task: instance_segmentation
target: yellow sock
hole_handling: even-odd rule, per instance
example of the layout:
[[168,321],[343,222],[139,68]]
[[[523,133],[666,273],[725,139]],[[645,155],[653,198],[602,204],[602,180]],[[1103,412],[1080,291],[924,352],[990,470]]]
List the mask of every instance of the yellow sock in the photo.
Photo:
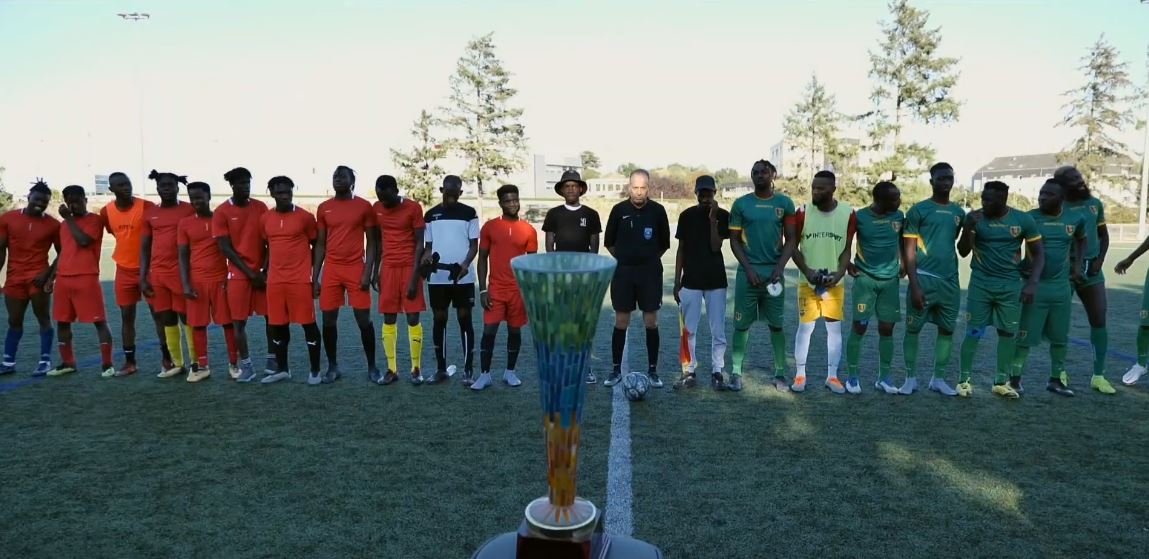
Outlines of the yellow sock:
[[[198,361],[198,355],[194,344],[193,329],[190,325],[185,324],[184,326],[186,334],[188,353],[190,360],[194,363]],[[206,351],[206,347],[202,349]]]
[[408,327],[408,334],[411,358],[412,364],[412,368],[421,368],[421,357],[423,345],[423,328],[421,324]]
[[382,326],[382,338],[383,346],[387,362],[387,369],[392,372],[397,372],[397,358],[396,354],[397,338],[397,324],[388,324],[384,323]]
[[180,329],[178,326],[164,326],[165,340],[171,354],[172,362],[176,367],[184,367],[184,356],[181,344]]

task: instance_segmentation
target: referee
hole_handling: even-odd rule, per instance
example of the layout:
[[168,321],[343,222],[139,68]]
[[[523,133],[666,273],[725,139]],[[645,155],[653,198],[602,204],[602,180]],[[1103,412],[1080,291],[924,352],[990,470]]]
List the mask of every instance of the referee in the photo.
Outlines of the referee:
[[615,312],[615,325],[612,338],[612,371],[604,386],[612,386],[621,380],[621,364],[631,313],[637,308],[642,311],[645,326],[648,361],[648,374],[652,386],[658,388],[664,386],[657,373],[659,339],[657,312],[661,305],[663,294],[661,256],[670,248],[670,233],[667,213],[661,204],[648,199],[649,172],[639,169],[630,173],[628,185],[629,198],[615,205],[610,212],[604,233],[604,246],[618,262],[610,290],[612,305]]

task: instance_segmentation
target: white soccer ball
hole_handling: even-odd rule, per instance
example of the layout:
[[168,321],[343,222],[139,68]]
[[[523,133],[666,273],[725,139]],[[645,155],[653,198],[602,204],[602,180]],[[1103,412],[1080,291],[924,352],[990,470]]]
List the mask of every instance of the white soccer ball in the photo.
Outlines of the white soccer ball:
[[649,389],[650,383],[649,378],[644,374],[640,372],[629,372],[622,378],[622,385],[623,391],[628,400],[633,401],[639,401],[644,399]]

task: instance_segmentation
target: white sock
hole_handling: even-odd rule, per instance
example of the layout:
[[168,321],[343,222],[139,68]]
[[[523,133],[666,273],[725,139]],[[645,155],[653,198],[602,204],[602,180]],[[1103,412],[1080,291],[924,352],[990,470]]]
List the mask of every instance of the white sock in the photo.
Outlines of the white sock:
[[825,325],[827,332],[827,340],[828,378],[836,378],[841,358],[842,350],[842,321],[831,322],[827,321]]
[[795,338],[795,350],[794,350],[797,372],[797,376],[804,376],[806,373],[806,364],[810,342],[816,323],[816,321],[805,323],[800,323]]

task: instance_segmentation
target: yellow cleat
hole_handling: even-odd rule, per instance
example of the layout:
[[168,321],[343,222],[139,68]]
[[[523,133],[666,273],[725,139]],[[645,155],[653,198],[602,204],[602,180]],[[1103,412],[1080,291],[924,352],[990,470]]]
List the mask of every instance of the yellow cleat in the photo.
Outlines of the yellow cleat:
[[1001,384],[999,385],[994,385],[992,391],[993,394],[1001,396],[1007,399],[1016,399],[1020,398],[1020,394],[1013,388],[1007,384]]
[[1100,375],[1095,375],[1091,378],[1090,385],[1091,388],[1103,394],[1107,394],[1111,395],[1116,393],[1116,391],[1105,377]]
[[959,382],[956,386],[957,395],[963,397],[968,397],[972,396],[973,390],[972,384],[968,381],[964,382]]

